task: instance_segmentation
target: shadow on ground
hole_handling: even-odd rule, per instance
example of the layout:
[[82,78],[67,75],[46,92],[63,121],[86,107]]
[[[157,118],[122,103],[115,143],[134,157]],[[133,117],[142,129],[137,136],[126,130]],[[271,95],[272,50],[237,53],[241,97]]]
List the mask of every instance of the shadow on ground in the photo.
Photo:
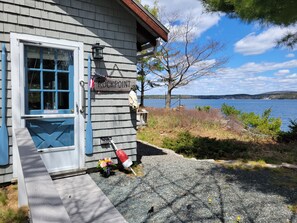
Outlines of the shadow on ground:
[[141,163],[141,160],[142,156],[152,156],[160,155],[164,155],[168,154],[166,153],[160,149],[157,148],[140,142],[138,140],[137,145],[137,162],[140,163]]
[[297,222],[296,215],[289,210],[288,205],[297,203],[297,199],[296,188],[281,186],[276,183],[280,180],[285,181],[286,179],[268,170],[262,170],[252,171],[228,169],[213,163],[188,159],[183,158],[159,149],[138,143],[138,153],[144,167],[145,174],[142,178],[128,177],[127,175],[120,173],[115,176],[105,179],[102,178],[98,175],[91,175],[92,177],[128,222],[138,223],[143,222],[211,222],[215,223],[220,222],[226,223],[233,222],[261,222],[266,223],[291,222]]

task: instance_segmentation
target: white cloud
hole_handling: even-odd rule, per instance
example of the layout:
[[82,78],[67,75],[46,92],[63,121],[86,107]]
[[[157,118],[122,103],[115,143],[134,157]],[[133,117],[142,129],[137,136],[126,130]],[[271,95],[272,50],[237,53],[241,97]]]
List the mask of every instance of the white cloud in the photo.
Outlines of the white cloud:
[[290,70],[286,69],[281,69],[283,70],[279,70],[273,75],[278,76],[283,76],[290,73]]
[[295,54],[291,53],[290,53],[286,55],[287,58],[291,58],[295,57]]
[[[203,77],[193,82],[186,88],[180,88],[179,91],[174,91],[180,93],[204,95],[215,94],[238,94],[242,93],[255,94],[272,91],[283,90],[297,90],[297,73],[289,75],[284,75],[290,73],[289,68],[297,68],[297,59],[279,63],[258,63],[252,62],[244,64],[237,68],[227,68],[219,70],[216,76]],[[283,76],[275,75],[277,73],[283,73]]]
[[295,26],[285,27],[272,27],[259,34],[257,34],[253,32],[246,36],[242,39],[235,43],[235,51],[244,55],[256,55],[264,53],[270,49],[276,46],[276,44],[277,40],[284,36],[287,33],[291,31],[295,31],[297,27],[296,24]]
[[285,78],[290,79],[297,79],[297,73],[295,73],[293,74],[289,75]]
[[[161,10],[164,14],[169,14],[178,13],[178,17],[181,21],[182,23],[190,14],[192,18],[193,16],[193,21],[195,21],[195,28],[193,29],[193,33],[195,36],[195,38],[197,38],[204,32],[210,28],[218,23],[220,19],[220,15],[217,13],[206,13],[204,8],[201,2],[197,0],[189,0],[185,3],[184,1],[178,0],[161,0],[163,1],[159,1],[159,6]],[[153,6],[154,0],[141,0],[142,4],[145,5]]]

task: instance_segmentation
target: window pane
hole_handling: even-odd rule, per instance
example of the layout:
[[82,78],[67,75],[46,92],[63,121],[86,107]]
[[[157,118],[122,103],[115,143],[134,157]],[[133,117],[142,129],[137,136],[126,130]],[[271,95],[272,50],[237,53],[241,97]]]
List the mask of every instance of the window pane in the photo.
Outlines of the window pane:
[[32,46],[26,46],[27,58],[27,67],[30,68],[40,68],[40,48]]
[[55,100],[55,93],[53,92],[44,92],[44,108],[45,110],[52,109],[56,109]]
[[55,69],[55,65],[54,56],[55,50],[51,48],[43,48],[43,69],[50,69],[54,70]]
[[53,72],[44,72],[43,75],[43,85],[44,89],[55,89],[55,73]]
[[28,97],[28,101],[29,101],[28,105],[28,109],[31,110],[40,110],[41,108],[41,93],[39,92],[29,92]]
[[58,73],[58,89],[63,90],[68,90],[69,88],[68,73]]
[[31,89],[40,89],[40,72],[38,71],[28,71],[28,88]]
[[63,92],[59,92],[58,94],[58,98],[59,102],[58,109],[69,109],[69,93]]
[[72,53],[71,51],[63,50],[59,50],[61,49],[57,50],[57,69],[60,70],[68,70],[70,64],[71,65],[72,63]]

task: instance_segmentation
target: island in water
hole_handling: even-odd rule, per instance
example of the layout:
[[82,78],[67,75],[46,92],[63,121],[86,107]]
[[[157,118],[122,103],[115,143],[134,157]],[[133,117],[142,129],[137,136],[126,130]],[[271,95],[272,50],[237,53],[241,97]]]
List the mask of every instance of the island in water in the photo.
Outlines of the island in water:
[[[276,91],[272,92],[269,92],[258,94],[253,95],[249,94],[242,94],[222,95],[172,95],[172,99],[178,98],[183,99],[260,99],[264,100],[281,99],[297,99],[297,91]],[[145,95],[144,98],[147,99],[164,99],[165,95]]]

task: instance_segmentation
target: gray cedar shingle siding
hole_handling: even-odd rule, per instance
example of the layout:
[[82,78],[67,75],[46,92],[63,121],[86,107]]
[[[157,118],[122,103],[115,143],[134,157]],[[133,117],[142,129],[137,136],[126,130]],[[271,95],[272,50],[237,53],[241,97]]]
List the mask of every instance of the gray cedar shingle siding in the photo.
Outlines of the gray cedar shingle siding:
[[[84,42],[84,49],[85,81],[87,81],[87,56],[91,51],[91,46],[97,42],[105,46],[104,51],[104,61],[99,63],[100,69],[96,71],[107,75],[122,76],[136,81],[136,20],[121,6],[115,1],[103,0],[0,0],[0,36],[1,42],[5,42],[8,54],[8,62],[7,66],[8,72],[8,112],[7,110],[8,118],[7,123],[10,136],[11,136],[11,96],[10,37],[10,32],[20,33]],[[110,148],[101,148],[99,136],[114,136],[113,139],[117,142],[119,147],[125,150],[132,159],[136,160],[136,131],[133,126],[135,125],[135,116],[130,114],[130,110],[128,102],[128,93],[108,93],[104,94],[97,94],[93,97],[92,104],[92,119],[94,130],[94,155],[91,157],[86,157],[86,167],[95,167],[98,159],[107,156],[116,157]],[[12,166],[12,138],[10,137],[10,165],[6,167],[0,167],[0,183],[11,181],[13,169]],[[115,63],[121,71],[114,69]],[[95,67],[93,62],[93,72]]]

